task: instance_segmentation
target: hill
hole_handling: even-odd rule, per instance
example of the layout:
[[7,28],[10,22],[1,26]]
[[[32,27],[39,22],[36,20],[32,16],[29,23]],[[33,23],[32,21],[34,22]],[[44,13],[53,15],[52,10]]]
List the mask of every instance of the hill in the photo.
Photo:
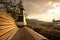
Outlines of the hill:
[[40,25],[45,26],[52,26],[52,22],[49,22],[41,21],[34,19],[27,19],[27,23],[33,26],[39,26],[37,25],[42,26]]

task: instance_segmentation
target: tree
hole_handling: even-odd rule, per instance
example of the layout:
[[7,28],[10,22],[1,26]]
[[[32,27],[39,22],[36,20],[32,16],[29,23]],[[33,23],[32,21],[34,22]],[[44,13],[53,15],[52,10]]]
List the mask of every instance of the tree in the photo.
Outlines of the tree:
[[13,4],[11,0],[10,2],[5,1],[7,2],[1,1],[0,2],[0,3],[4,5],[6,9],[5,11],[9,14],[15,19],[16,19],[16,12],[15,14],[16,5]]

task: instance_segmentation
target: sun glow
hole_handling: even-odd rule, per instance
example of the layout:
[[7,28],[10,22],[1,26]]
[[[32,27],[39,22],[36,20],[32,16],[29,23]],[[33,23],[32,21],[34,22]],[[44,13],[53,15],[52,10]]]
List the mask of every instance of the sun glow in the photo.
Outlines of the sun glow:
[[48,13],[45,17],[45,19],[48,19],[46,20],[45,21],[49,20],[47,21],[50,21],[55,18],[56,19],[60,19],[60,3],[51,3],[53,4],[50,3],[53,8],[52,9],[48,9],[47,12]]
[[35,19],[46,21],[53,21],[51,20],[55,18],[56,19],[60,19],[60,3],[56,3],[50,2],[49,1],[48,5],[53,8],[47,10],[47,11],[42,14],[37,15],[39,14],[29,17],[31,20],[32,18]]
[[48,14],[53,15],[54,18],[56,19],[60,19],[59,17],[60,15],[60,3],[54,3],[52,4],[53,8],[54,9],[49,9],[48,12]]

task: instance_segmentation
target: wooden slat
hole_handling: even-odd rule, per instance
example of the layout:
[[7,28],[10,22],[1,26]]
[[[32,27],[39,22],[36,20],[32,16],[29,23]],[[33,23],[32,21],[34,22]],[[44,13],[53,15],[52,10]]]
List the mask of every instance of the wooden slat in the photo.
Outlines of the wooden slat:
[[7,40],[11,40],[18,30],[19,29],[15,28],[15,31],[11,34],[9,38],[7,38]]
[[47,38],[39,34],[31,29],[27,27],[25,27],[26,31],[27,31],[37,40],[49,40]]
[[0,31],[5,29],[15,27],[12,25],[3,25],[5,26],[0,26]]
[[4,35],[6,33],[14,28],[13,26],[12,28],[8,28],[0,31],[0,36]]
[[31,29],[27,27],[21,27],[16,33],[11,40],[49,40],[43,36],[42,35],[37,33]]
[[[10,31],[14,30],[15,31],[17,30],[17,26],[16,26],[15,20],[10,15],[8,15],[9,14],[3,11],[0,11],[0,39],[3,38],[5,34],[6,36],[5,38],[7,38],[10,35],[11,36],[14,33],[12,32],[12,34],[11,35],[9,33],[10,33]],[[9,35],[7,35],[8,33]]]
[[4,35],[0,37],[0,40],[10,40],[11,36],[12,38],[15,33],[16,33],[17,29],[15,28],[13,29]]

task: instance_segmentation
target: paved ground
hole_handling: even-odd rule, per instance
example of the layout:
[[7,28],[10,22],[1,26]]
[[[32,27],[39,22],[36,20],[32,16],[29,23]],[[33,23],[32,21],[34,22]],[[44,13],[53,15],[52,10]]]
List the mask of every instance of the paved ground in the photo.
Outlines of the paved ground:
[[23,27],[19,29],[16,33],[11,40],[48,40],[46,38],[39,34],[35,32],[27,27]]

